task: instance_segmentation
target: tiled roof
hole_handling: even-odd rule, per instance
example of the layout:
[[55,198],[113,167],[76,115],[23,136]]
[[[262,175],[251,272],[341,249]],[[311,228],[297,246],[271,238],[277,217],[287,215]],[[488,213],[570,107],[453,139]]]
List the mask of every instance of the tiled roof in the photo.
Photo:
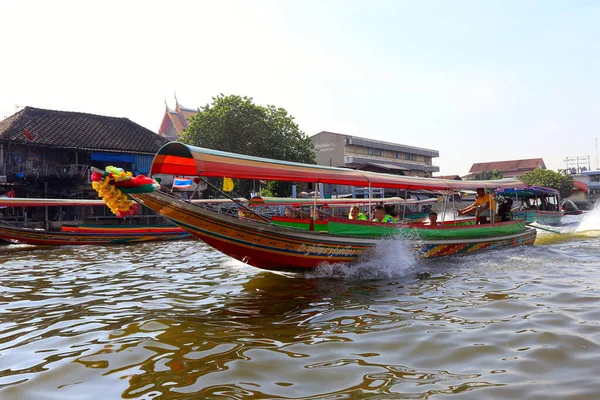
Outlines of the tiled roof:
[[518,171],[524,171],[533,170],[537,168],[541,168],[545,169],[546,167],[542,158],[536,158],[532,159],[513,160],[503,161],[474,163],[469,172],[471,174],[487,171],[492,171],[496,168],[499,172]]
[[[167,141],[155,133],[125,118],[110,117],[84,113],[41,109],[30,107],[26,107],[12,116],[0,122],[0,140],[6,140],[27,143],[32,143],[43,146],[74,149],[125,152],[140,154],[154,154]],[[23,133],[26,128],[35,139],[33,143]]]

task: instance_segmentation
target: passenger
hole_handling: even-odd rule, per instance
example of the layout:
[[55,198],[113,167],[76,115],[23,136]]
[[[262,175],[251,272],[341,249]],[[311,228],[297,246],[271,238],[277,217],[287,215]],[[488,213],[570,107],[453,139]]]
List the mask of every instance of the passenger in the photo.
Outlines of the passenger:
[[429,215],[429,221],[424,225],[435,226],[440,226],[441,224],[441,223],[437,221],[438,214],[435,212],[431,212]]
[[377,205],[374,209],[374,217],[372,221],[374,222],[395,223],[395,219],[389,215],[388,216],[385,212],[385,208],[381,205]]
[[475,210],[476,224],[484,224],[490,222],[486,219],[489,217],[492,217],[493,210],[495,210],[495,202],[490,194],[486,194],[483,188],[476,189],[477,195],[475,202],[465,208],[457,210],[459,215],[469,214]]
[[290,218],[294,217],[293,216],[292,210],[288,207],[286,207],[284,213],[285,217]]
[[358,206],[352,206],[350,210],[349,216],[349,219],[358,220],[367,220],[367,218],[365,214],[361,213]]

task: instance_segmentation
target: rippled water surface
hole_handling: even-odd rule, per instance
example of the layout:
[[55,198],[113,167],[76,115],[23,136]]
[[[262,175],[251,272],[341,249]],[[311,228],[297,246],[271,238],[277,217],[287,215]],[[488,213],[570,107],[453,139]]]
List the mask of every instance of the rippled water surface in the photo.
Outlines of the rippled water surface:
[[404,250],[401,241],[383,243],[369,263],[349,268],[326,268],[307,275],[282,275],[247,267],[195,241],[113,247],[68,247],[54,249],[15,245],[0,247],[0,399],[245,398],[356,399],[362,398],[583,399],[600,398],[600,237],[593,232],[574,232],[585,216],[567,217],[558,235],[544,231],[538,246],[486,252],[470,256],[416,261]]

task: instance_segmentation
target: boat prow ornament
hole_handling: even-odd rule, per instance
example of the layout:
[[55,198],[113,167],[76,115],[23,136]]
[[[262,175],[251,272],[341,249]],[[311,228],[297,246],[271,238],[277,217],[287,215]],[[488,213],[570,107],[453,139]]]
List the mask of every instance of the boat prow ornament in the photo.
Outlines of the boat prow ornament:
[[134,177],[132,173],[113,166],[109,166],[103,171],[94,168],[91,176],[92,186],[108,207],[117,217],[122,218],[126,216],[135,214],[137,212],[139,205],[129,199],[128,194],[139,193],[149,193],[159,189],[159,184],[153,179],[140,174]]

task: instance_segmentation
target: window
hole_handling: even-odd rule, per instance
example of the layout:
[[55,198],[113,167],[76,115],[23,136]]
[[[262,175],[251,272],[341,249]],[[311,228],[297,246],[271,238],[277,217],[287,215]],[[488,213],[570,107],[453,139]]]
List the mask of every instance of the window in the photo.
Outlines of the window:
[[376,149],[375,151],[375,155],[377,156],[381,156],[382,154],[382,150],[380,149]]
[[404,154],[404,156],[405,160],[409,160],[411,159],[411,155],[409,154]]
[[368,148],[368,154],[370,155],[374,155],[374,149],[372,148]]
[[397,152],[396,151],[395,156],[398,160],[399,159],[401,158],[402,154],[403,153]]
[[412,161],[416,161],[417,160],[417,156],[415,154],[411,154],[411,159]]

